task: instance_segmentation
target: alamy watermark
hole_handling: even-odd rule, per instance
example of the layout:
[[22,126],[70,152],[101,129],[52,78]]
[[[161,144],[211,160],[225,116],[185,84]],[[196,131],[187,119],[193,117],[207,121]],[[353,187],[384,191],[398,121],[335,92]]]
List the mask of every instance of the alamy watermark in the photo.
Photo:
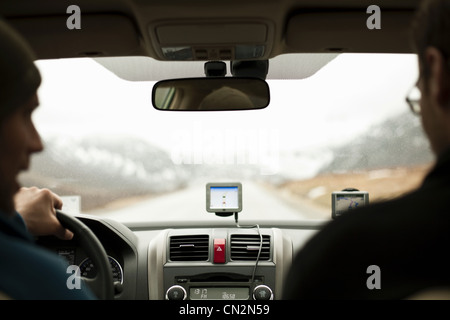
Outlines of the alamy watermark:
[[79,266],[75,265],[70,265],[67,267],[66,274],[70,274],[67,279],[66,281],[66,285],[69,290],[77,289],[77,290],[81,289],[81,279],[80,270]]
[[182,129],[174,131],[172,135],[172,143],[171,158],[174,164],[201,165],[253,165],[258,166],[261,175],[269,175],[276,174],[279,170],[279,132],[277,129],[264,127],[247,129],[243,128],[230,127],[225,129],[219,129],[213,125],[204,125],[200,120],[192,123],[190,130]]
[[69,30],[72,30],[77,29],[77,30],[81,29],[81,10],[79,6],[75,5],[71,5],[67,7],[66,13],[70,15],[66,21],[66,25]]
[[375,5],[371,5],[367,8],[366,12],[367,14],[371,14],[368,18],[366,22],[366,25],[369,30],[372,30],[377,29],[377,30],[381,29],[381,10],[379,6]]
[[372,274],[367,278],[366,285],[369,290],[377,289],[381,289],[381,270],[379,266],[375,265],[369,265],[366,271],[367,274]]

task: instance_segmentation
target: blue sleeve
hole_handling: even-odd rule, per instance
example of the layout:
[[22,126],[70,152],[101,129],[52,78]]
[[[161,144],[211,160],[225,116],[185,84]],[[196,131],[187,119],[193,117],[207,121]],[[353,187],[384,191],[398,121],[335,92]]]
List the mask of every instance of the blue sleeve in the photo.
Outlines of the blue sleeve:
[[14,299],[39,300],[65,300],[70,299],[79,300],[94,299],[96,298],[92,292],[83,281],[80,281],[80,286],[70,289],[71,276],[73,273],[68,270],[68,264],[63,258],[32,243],[0,234],[0,242],[2,242],[2,246],[0,246],[0,256],[2,256],[2,260],[0,264],[0,273],[9,276],[0,278],[0,291]]
[[21,215],[17,213],[17,212],[10,216],[5,215],[4,213],[0,212],[0,230],[8,234],[13,235],[26,240],[34,242],[33,236],[28,232],[25,221]]
[[74,279],[75,283],[81,285],[71,286],[70,284],[73,274],[68,268],[69,266],[65,259],[35,244],[32,236],[27,230],[26,225],[22,217],[17,213],[11,217],[0,213],[0,276],[0,292],[14,299],[24,299],[28,300],[37,299],[55,299],[59,300],[64,299],[95,299],[94,294],[81,279]]
[[19,227],[23,227],[23,229],[27,231],[27,229],[26,224],[23,218],[20,214],[16,212],[14,216],[12,218],[12,222]]

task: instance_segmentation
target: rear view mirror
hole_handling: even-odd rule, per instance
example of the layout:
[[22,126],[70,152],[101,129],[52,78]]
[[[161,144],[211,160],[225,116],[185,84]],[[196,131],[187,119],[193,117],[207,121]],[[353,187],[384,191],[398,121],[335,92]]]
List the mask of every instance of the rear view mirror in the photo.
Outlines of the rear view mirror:
[[156,83],[153,88],[152,97],[153,106],[159,110],[192,111],[213,111],[261,109],[267,107],[270,101],[270,96],[268,84],[264,80],[257,78],[210,77],[204,78],[193,78],[166,80]]

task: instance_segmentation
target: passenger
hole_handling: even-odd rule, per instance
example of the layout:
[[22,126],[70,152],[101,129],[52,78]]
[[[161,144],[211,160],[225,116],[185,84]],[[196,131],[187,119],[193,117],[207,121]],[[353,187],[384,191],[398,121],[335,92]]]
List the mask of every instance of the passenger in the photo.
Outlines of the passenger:
[[[40,137],[34,126],[31,115],[38,105],[37,90],[41,81],[40,73],[33,62],[34,58],[29,48],[18,34],[0,19],[0,275],[0,297],[15,299],[91,299],[95,298],[89,289],[82,285],[81,289],[70,290],[67,285],[68,276],[72,275],[67,273],[67,264],[64,259],[34,244],[32,234],[37,235],[53,234],[68,240],[74,235],[61,226],[55,216],[55,209],[60,209],[62,205],[61,199],[49,190],[29,189],[19,189],[17,178],[19,172],[28,168],[31,154],[41,151],[43,147]],[[24,215],[17,214],[16,209]]]
[[448,252],[450,244],[450,49],[450,0],[431,0],[423,2],[416,14],[412,28],[414,47],[417,54],[420,74],[417,85],[421,93],[420,101],[408,101],[415,111],[419,110],[423,127],[437,160],[434,167],[417,190],[397,199],[372,205],[342,216],[327,225],[310,240],[294,259],[292,268],[286,279],[283,299],[399,299],[408,298],[421,291],[436,288],[450,288],[450,256]]

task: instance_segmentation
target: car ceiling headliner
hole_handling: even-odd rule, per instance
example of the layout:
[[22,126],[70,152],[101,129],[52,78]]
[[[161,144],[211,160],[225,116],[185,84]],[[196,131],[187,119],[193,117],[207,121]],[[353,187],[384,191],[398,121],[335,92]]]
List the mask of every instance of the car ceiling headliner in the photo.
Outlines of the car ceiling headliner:
[[[410,19],[420,0],[378,0],[376,4],[381,8],[382,30],[368,30],[365,24],[368,15],[365,10],[374,2],[363,0],[229,0],[215,1],[191,0],[79,0],[75,3],[81,8],[82,30],[70,30],[66,29],[67,9],[74,1],[58,0],[1,0],[0,5],[0,14],[21,32],[30,43],[40,59],[79,57],[145,56],[158,60],[164,60],[162,53],[161,27],[171,26],[176,31],[169,34],[168,43],[177,43],[177,31],[200,29],[202,45],[221,46],[226,42],[221,34],[208,34],[205,30],[218,23],[228,26],[224,32],[237,32],[230,37],[239,36],[241,26],[247,23],[264,27],[266,52],[263,59],[271,59],[271,68],[268,78],[282,79],[287,78],[304,78],[309,76],[342,52],[411,53],[408,34]],[[107,59],[99,62],[123,78],[131,80],[152,80],[161,79],[159,73],[164,73],[164,77],[177,74],[176,62],[170,66],[147,59],[145,67],[137,59],[129,60],[125,67]],[[288,53],[325,53],[313,59],[306,59],[304,64],[294,64],[289,56],[274,58]],[[191,65],[193,75],[203,76],[203,62],[197,61]],[[248,39],[254,37],[249,27]],[[195,33],[191,38],[196,42]],[[147,70],[152,70],[151,76]]]

